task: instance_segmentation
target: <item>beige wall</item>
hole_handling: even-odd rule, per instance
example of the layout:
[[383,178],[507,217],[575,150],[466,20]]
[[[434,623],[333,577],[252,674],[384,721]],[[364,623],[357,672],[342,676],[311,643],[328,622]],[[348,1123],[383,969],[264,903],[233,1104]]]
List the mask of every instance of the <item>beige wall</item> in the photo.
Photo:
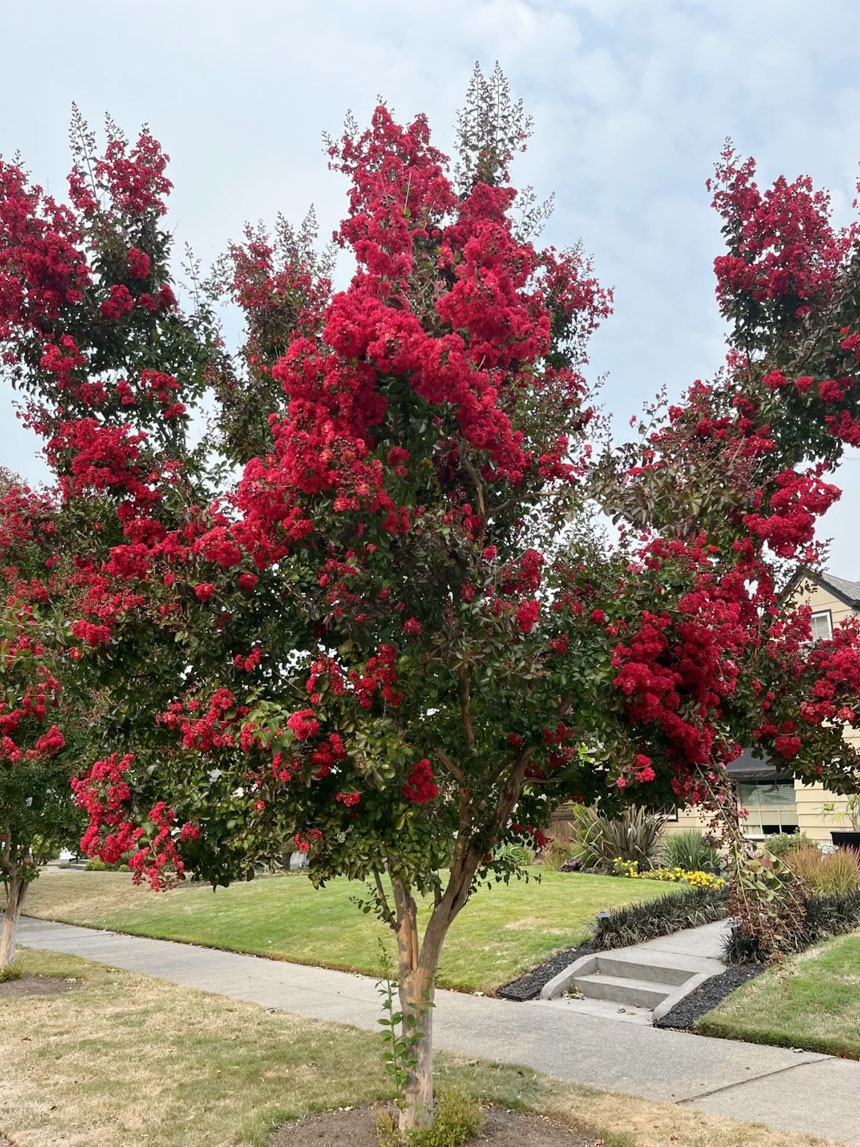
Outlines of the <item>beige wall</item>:
[[[846,822],[824,820],[821,810],[824,803],[833,800],[837,809],[844,807],[845,799],[833,795],[820,784],[805,785],[795,780],[795,798],[797,805],[799,830],[816,842],[829,842],[831,829],[850,828]],[[814,612],[830,609],[834,627],[842,621],[856,612],[835,597],[828,591],[814,584],[806,583],[798,591],[796,600],[810,605]],[[678,820],[668,822],[664,830],[667,834],[696,829],[704,830],[707,826],[704,819],[690,809],[679,810]],[[860,730],[854,729],[846,735],[860,747]]]

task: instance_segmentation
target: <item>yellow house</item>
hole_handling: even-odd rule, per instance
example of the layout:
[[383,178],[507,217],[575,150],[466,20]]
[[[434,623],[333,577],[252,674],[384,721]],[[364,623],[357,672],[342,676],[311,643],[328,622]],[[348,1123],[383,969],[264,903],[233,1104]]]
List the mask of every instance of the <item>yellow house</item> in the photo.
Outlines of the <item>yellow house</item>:
[[[826,819],[821,808],[826,802],[833,801],[837,811],[845,805],[845,799],[833,795],[820,784],[805,784],[780,771],[776,767],[756,758],[749,749],[728,768],[739,789],[740,803],[748,812],[746,824],[747,835],[754,840],[779,832],[803,832],[815,842],[829,842],[831,829],[850,829],[848,822]],[[811,606],[813,640],[829,639],[835,625],[849,616],[860,615],[860,583],[836,577],[828,573],[816,574],[804,572],[799,574],[793,591],[798,601]],[[677,817],[666,824],[665,831],[671,833],[705,826],[693,809],[679,810]],[[847,736],[860,744],[860,729],[850,731]]]

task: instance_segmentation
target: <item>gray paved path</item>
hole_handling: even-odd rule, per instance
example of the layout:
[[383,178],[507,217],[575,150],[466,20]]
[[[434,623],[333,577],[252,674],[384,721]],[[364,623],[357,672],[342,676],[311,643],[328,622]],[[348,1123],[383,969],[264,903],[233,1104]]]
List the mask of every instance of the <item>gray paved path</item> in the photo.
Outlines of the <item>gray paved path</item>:
[[[663,1101],[789,1131],[805,1132],[860,1147],[860,1062],[733,1041],[718,1040],[571,1013],[548,1002],[516,1003],[440,990],[434,1019],[437,1047],[460,1054],[523,1065],[562,1080]],[[372,978],[172,942],[133,937],[24,917],[20,925],[21,944],[72,955],[287,1012],[377,1031],[381,1004]]]

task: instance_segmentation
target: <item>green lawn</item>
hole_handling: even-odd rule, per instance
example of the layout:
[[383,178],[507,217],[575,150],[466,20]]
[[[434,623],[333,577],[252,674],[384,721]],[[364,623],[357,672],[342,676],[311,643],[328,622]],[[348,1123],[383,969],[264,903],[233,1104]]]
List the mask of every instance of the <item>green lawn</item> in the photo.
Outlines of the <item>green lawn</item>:
[[[338,1025],[313,1021],[64,956],[26,949],[19,960],[25,973],[76,979],[78,986],[62,995],[0,996],[0,1062],[4,1067],[0,1092],[0,1139],[25,1147],[128,1147],[131,1143],[171,1147],[263,1147],[279,1123],[316,1111],[369,1103],[391,1096],[381,1065],[379,1036]],[[824,1141],[782,1133],[678,1107],[561,1084],[519,1067],[478,1063],[440,1054],[435,1065],[439,1091],[453,1086],[484,1101],[547,1114],[579,1128],[608,1147],[708,1147],[811,1147]]]
[[860,1059],[860,931],[822,943],[792,959],[786,972],[779,969],[769,971],[742,987],[699,1021],[696,1029],[706,1034],[806,1049]]
[[[213,891],[208,887],[190,885],[158,894],[134,887],[127,873],[64,872],[43,874],[30,889],[24,911],[33,916],[283,958],[291,961],[378,975],[381,970],[379,939],[383,938],[393,958],[395,949],[390,931],[372,916],[362,914],[349,898],[363,894],[364,885],[340,879],[317,891],[303,874],[269,877]],[[470,991],[490,992],[562,950],[585,940],[596,911],[674,891],[626,879],[545,871],[541,880],[517,881],[480,891],[455,921],[444,949],[439,984]]]

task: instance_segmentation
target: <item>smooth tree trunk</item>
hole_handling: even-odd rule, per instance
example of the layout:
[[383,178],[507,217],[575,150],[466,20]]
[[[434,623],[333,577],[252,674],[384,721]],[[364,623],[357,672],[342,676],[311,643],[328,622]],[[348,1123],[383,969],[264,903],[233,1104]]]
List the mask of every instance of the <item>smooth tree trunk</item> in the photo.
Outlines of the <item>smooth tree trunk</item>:
[[15,957],[17,929],[24,898],[30,883],[21,880],[15,871],[7,875],[7,902],[3,918],[2,934],[0,932],[0,969],[5,969],[11,966]]
[[[415,1061],[410,1069],[403,1093],[399,1124],[401,1131],[433,1124],[433,1063],[432,1018],[436,975],[443,945],[449,928],[468,900],[481,859],[494,844],[518,801],[529,760],[528,750],[524,750],[511,765],[510,771],[501,785],[492,817],[484,832],[475,834],[470,792],[464,772],[447,757],[443,757],[447,769],[458,783],[459,827],[447,885],[443,893],[439,888],[423,938],[419,941],[416,903],[410,887],[390,870],[394,912],[388,905],[377,873],[377,884],[388,922],[397,936],[399,969],[399,997],[403,1019],[402,1034],[412,1041],[411,1053]],[[468,684],[464,689],[464,721],[469,745],[473,745]]]
[[402,1035],[411,1041],[411,1056],[415,1061],[410,1068],[403,1094],[399,1121],[400,1131],[431,1126],[433,1121],[433,1010],[436,976],[443,944],[450,925],[467,900],[478,857],[470,855],[455,863],[445,894],[438,897],[422,941],[419,942],[416,902],[409,888],[396,878],[392,879],[396,919],[399,967],[399,995],[402,1017]]
[[410,1068],[402,1096],[403,1105],[400,1112],[400,1130],[431,1126],[433,1118],[432,1023],[432,1010],[438,954],[432,960],[430,951],[424,952],[419,942],[416,903],[410,889],[395,877],[392,882],[396,914],[396,933],[398,948],[398,990],[402,1020],[402,1036],[411,1042],[409,1054],[416,1061]]
[[432,1041],[433,1005],[436,969],[420,967],[400,978],[399,994],[403,1023],[403,1034],[417,1037],[410,1051],[415,1061],[409,1072],[409,1077],[403,1095],[403,1106],[400,1113],[400,1129],[405,1130],[414,1127],[426,1127],[432,1124],[433,1116],[433,1045]]

